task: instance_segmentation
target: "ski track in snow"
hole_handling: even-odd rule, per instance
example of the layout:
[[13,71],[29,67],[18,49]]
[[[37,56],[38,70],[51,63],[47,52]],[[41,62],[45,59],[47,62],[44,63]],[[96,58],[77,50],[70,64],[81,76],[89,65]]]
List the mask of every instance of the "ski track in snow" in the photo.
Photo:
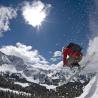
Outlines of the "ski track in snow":
[[75,97],[78,98],[98,98],[98,72],[96,75],[89,83],[84,89],[84,91],[80,97]]

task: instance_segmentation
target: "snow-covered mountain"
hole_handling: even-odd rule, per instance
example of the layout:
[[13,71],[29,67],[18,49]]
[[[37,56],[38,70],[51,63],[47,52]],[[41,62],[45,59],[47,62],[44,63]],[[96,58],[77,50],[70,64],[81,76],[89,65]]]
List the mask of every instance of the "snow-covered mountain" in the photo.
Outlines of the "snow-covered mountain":
[[[7,71],[11,72],[9,71],[13,71],[13,73],[19,73],[25,78],[29,81],[32,82],[37,83],[41,85],[41,84],[44,85],[42,84],[53,85],[58,86],[58,83],[60,86],[60,81],[63,80],[61,81],[65,81],[65,76],[66,78],[68,77],[74,73],[74,72],[69,69],[71,68],[63,68],[61,67],[57,68],[54,66],[53,65],[48,67],[47,70],[40,67],[37,67],[34,65],[35,66],[31,65],[33,66],[27,65],[25,64],[22,58],[12,55],[7,55],[1,52],[0,53],[0,63],[1,67],[0,70],[4,72],[5,70],[5,72]],[[81,76],[73,80],[79,81],[79,78],[84,76]],[[85,79],[85,78],[81,78],[81,81],[85,81]],[[88,78],[86,78],[87,79],[91,78],[90,77],[90,74]],[[51,68],[54,67],[56,68]]]
[[[63,68],[60,62],[56,67],[55,65],[47,66],[46,64],[45,68],[40,66],[41,65],[30,65],[26,63],[25,62],[22,58],[12,55],[7,55],[1,52],[0,53],[0,80],[5,82],[0,82],[1,87],[4,87],[8,88],[7,84],[8,85],[11,85],[9,89],[12,89],[12,87],[20,89],[20,86],[22,90],[23,89],[25,88],[26,91],[30,90],[30,93],[32,93],[32,89],[34,90],[33,94],[40,92],[35,88],[43,89],[43,91],[45,91],[40,93],[43,95],[44,92],[48,92],[47,94],[52,92],[53,95],[54,91],[56,95],[59,93],[61,95],[57,95],[59,96],[63,96],[61,92],[63,91],[63,92],[67,89],[65,88],[69,89],[69,91],[64,93],[64,96],[67,95],[68,92],[73,89],[75,89],[77,93],[77,96],[81,94],[83,86],[85,86],[91,79],[95,74],[88,73],[86,74],[80,74],[76,77],[75,77],[66,85],[62,85],[66,80],[68,78],[73,74],[76,69],[70,70],[70,68]],[[52,91],[48,91],[51,90],[52,88]],[[56,90],[56,93],[55,91],[53,90]],[[70,95],[69,93],[68,97]],[[75,94],[74,96],[76,96]],[[19,87],[16,87],[17,86]],[[62,91],[61,90],[62,88]]]

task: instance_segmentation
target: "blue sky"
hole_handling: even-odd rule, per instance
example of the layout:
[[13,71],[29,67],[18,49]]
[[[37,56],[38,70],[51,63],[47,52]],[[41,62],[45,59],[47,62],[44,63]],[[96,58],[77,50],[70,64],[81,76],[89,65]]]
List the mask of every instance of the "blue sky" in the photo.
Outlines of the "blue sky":
[[[93,11],[94,5],[95,7],[93,0],[39,0],[44,4],[50,4],[51,6],[49,9],[49,11],[45,19],[42,23],[38,30],[38,28],[31,25],[26,22],[25,21],[24,17],[22,14],[22,8],[24,5],[24,3],[26,0],[0,0],[0,6],[6,7],[10,7],[12,8],[18,11],[16,11],[17,15],[12,17],[12,20],[11,18],[8,25],[10,29],[11,30],[2,31],[3,37],[0,37],[0,46],[9,45],[16,45],[17,41],[26,45],[30,45],[34,48],[32,49],[37,49],[40,53],[44,57],[48,60],[52,57],[53,53],[58,50],[61,51],[63,47],[71,42],[74,42],[80,44],[83,48],[84,55],[87,50],[88,45],[90,37],[92,36],[92,34],[89,27],[89,16]],[[27,0],[27,3],[28,2],[32,3],[35,1],[31,0]],[[38,1],[36,0],[35,0],[36,2]]]

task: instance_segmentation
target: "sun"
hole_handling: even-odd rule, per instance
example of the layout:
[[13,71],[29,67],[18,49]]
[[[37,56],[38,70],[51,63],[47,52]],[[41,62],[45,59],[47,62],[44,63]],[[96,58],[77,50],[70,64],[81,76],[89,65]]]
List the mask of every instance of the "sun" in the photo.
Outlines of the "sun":
[[47,11],[49,7],[49,6],[50,5],[46,6],[40,1],[36,1],[35,3],[34,1],[32,5],[28,4],[24,7],[23,11],[23,15],[26,22],[34,27],[40,27],[41,26],[43,21],[45,21],[47,15],[48,15]]

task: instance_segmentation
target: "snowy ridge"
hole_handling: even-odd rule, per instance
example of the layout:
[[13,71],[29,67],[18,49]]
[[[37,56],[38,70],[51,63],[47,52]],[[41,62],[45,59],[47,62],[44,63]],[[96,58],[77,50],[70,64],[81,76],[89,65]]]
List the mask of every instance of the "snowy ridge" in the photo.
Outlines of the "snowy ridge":
[[55,90],[57,86],[53,85],[41,84],[39,85],[44,86],[48,89],[51,90],[51,89]]
[[98,72],[94,78],[93,76],[93,78],[89,83],[84,89],[82,95],[79,97],[75,97],[78,98],[98,98]]
[[25,88],[26,87],[30,85],[27,83],[15,82],[13,83],[16,84],[17,84]]

